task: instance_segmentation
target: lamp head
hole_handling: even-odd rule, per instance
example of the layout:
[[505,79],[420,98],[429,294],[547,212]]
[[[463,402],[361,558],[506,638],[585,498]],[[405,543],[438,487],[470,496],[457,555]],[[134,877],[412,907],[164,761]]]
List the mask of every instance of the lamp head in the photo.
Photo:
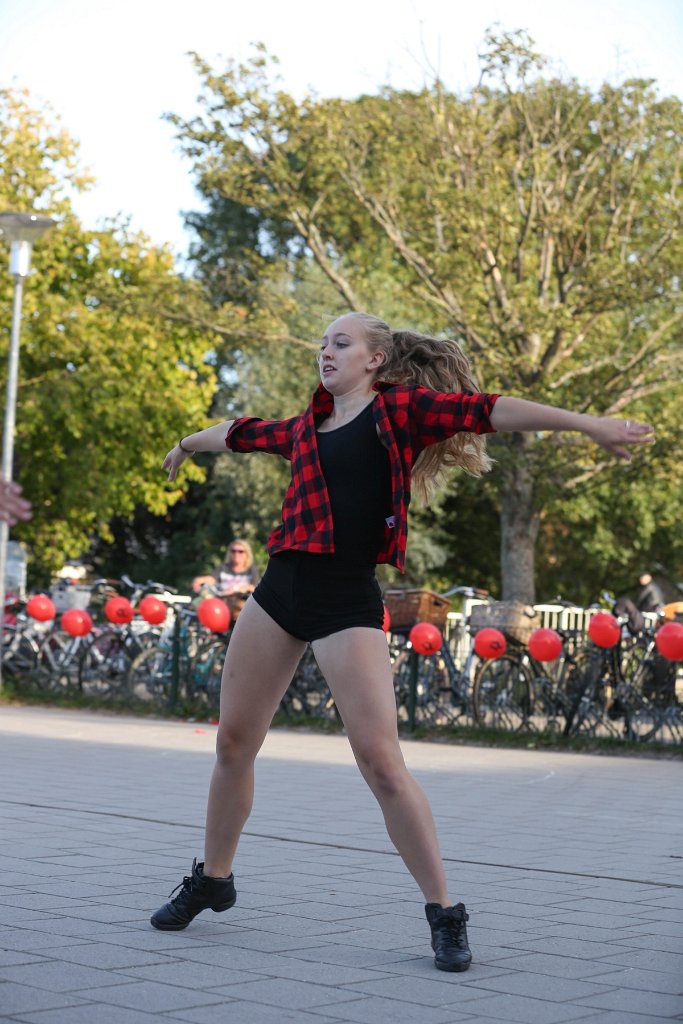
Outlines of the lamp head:
[[5,212],[0,214],[0,232],[9,242],[18,241],[27,242],[31,244],[36,241],[56,223],[52,218],[39,214],[29,213]]
[[17,280],[25,278],[30,270],[32,244],[54,225],[55,221],[51,218],[40,214],[28,213],[5,212],[0,214],[0,233],[4,235],[10,243],[10,272]]

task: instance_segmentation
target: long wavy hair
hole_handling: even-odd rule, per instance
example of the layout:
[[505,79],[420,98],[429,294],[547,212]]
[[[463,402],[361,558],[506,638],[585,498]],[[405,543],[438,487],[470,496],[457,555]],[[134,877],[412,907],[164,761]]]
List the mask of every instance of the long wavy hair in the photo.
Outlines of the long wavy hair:
[[[433,390],[448,393],[480,390],[472,375],[470,364],[457,341],[449,339],[436,339],[411,330],[392,331],[386,322],[369,313],[355,312],[348,315],[362,322],[371,351],[381,350],[385,355],[385,361],[377,374],[377,379],[393,383],[418,384]],[[423,501],[427,501],[449,467],[459,467],[472,476],[481,476],[492,468],[493,461],[487,453],[485,437],[471,433],[463,432],[424,449],[415,462],[412,477],[415,491]]]

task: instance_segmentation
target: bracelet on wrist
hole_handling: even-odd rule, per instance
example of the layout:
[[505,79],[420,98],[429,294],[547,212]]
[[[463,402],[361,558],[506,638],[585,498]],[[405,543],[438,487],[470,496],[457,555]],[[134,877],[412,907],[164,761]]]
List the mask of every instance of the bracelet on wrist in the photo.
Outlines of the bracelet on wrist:
[[182,443],[182,438],[178,443],[178,445],[183,452],[187,454],[194,455],[196,451],[185,448]]

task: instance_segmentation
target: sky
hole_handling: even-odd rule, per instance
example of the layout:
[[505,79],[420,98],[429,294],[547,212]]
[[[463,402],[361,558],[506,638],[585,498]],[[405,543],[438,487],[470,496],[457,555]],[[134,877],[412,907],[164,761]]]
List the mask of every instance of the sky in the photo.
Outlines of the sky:
[[120,212],[157,244],[169,243],[179,258],[187,251],[188,239],[181,213],[202,206],[193,184],[190,164],[180,152],[172,128],[161,116],[170,111],[187,118],[198,110],[199,81],[186,54],[195,50],[217,70],[230,58],[247,59],[252,43],[261,42],[279,59],[283,86],[299,98],[307,93],[350,98],[387,84],[417,89],[435,68],[448,87],[464,91],[478,80],[477,56],[486,30],[495,23],[506,29],[525,28],[557,68],[593,86],[635,75],[657,79],[661,93],[683,96],[683,3],[679,0],[535,0],[458,2],[454,0],[346,0],[339,4],[323,4],[316,0],[182,0],[0,0],[0,88],[28,88],[32,105],[42,108],[48,103],[70,135],[79,141],[82,164],[96,177],[97,185],[73,204],[87,229]]

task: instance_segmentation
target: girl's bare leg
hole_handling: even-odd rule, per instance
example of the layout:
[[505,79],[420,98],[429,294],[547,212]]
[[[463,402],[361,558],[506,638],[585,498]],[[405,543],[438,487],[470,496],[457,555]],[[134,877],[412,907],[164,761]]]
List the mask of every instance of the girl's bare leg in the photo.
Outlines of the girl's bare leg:
[[227,651],[221,686],[220,717],[217,739],[217,759],[210,785],[206,825],[204,871],[206,876],[227,877],[231,873],[234,854],[243,828],[253,805],[254,760],[263,743],[272,719],[291,680],[306,644],[285,632],[253,599],[249,599],[240,613]]
[[342,631],[312,644],[316,658],[329,686],[345,725],[354,755],[360,769],[381,807],[389,835],[406,865],[418,884],[427,902],[449,906],[446,880],[432,813],[424,792],[407,770],[398,741],[397,720],[391,666],[385,635],[378,629],[359,627]]

